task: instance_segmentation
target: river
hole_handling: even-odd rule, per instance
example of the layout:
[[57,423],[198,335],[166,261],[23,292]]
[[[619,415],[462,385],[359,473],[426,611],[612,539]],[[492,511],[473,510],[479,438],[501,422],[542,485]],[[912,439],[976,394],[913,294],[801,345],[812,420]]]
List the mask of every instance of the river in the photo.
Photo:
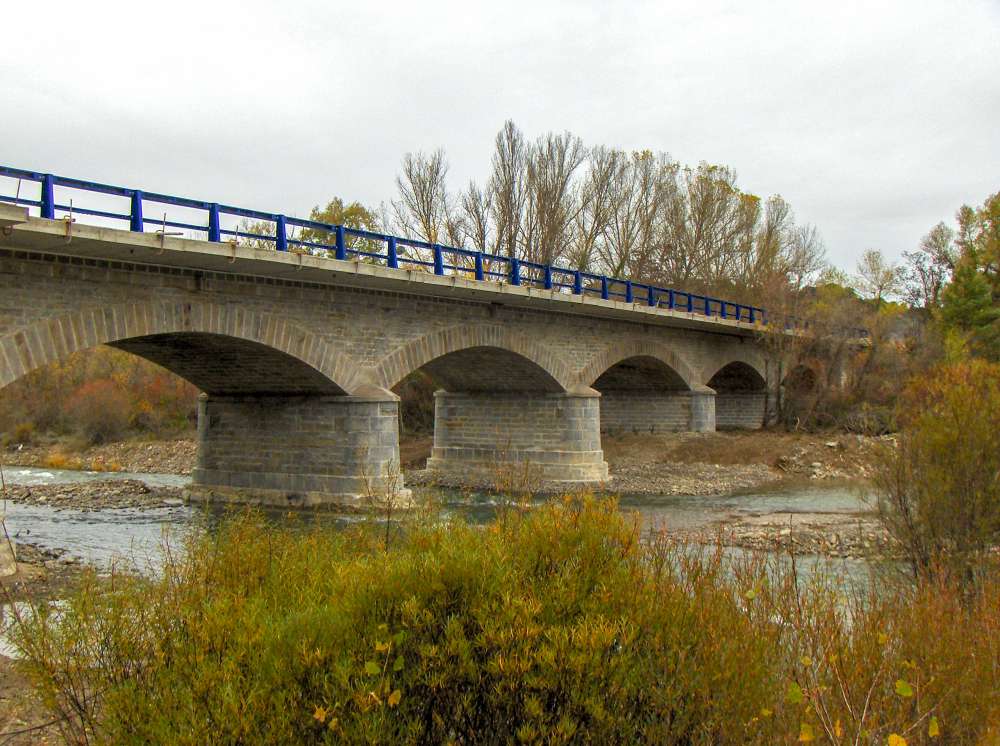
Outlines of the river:
[[[225,509],[185,505],[179,499],[175,505],[150,509],[107,509],[87,511],[6,502],[6,526],[16,542],[29,542],[41,547],[64,550],[81,561],[105,568],[113,561],[123,559],[134,561],[140,567],[155,563],[166,531],[176,538],[191,528],[224,520]],[[620,508],[637,513],[644,528],[659,527],[676,530],[698,529],[720,522],[777,514],[841,514],[848,516],[866,508],[852,485],[808,483],[727,496],[622,496]],[[152,486],[184,487],[190,477],[167,474],[142,474],[74,471],[26,467],[7,467],[4,471],[7,484],[42,485],[117,479],[136,479]],[[496,499],[488,495],[444,491],[438,494],[444,516],[460,515],[472,523],[487,523],[495,517],[498,507]],[[322,524],[342,526],[379,517],[320,510],[298,511],[290,521],[285,511],[270,510],[271,520],[299,525]],[[842,560],[856,572],[859,560]]]

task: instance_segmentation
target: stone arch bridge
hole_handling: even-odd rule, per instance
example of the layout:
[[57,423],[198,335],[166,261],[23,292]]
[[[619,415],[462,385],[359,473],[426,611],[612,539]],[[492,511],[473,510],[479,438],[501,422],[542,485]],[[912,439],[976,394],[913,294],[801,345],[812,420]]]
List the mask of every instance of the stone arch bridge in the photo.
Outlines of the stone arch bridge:
[[413,371],[422,370],[438,385],[431,470],[462,473],[494,468],[498,461],[533,464],[544,479],[571,482],[600,482],[609,476],[601,446],[601,432],[709,431],[724,427],[760,427],[765,419],[768,374],[756,324],[625,302],[341,260],[82,225],[30,216],[24,208],[0,204],[0,387],[78,350],[105,344],[140,355],[184,377],[205,392],[199,404],[199,457],[193,480],[200,492],[224,497],[245,496],[281,504],[355,500],[372,489],[382,489],[398,464],[398,398],[391,390]]

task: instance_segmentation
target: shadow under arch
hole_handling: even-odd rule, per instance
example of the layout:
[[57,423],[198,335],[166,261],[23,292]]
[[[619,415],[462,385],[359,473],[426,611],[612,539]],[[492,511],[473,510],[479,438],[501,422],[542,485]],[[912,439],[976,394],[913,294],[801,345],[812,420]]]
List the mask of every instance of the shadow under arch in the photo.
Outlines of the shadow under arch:
[[[625,341],[613,345],[592,360],[579,374],[578,381],[580,386],[594,387],[600,378],[613,368],[632,359],[644,361],[645,370],[653,376],[659,376],[659,381],[669,383],[672,388],[682,387],[689,390],[696,386],[698,381],[694,370],[681,355],[666,345],[647,342]],[[649,361],[655,361],[652,366]]]
[[741,360],[734,360],[719,368],[708,381],[708,387],[716,392],[715,403],[716,425],[717,429],[759,429],[764,425],[767,419],[768,396],[766,379],[752,364]]
[[390,390],[415,371],[424,370],[446,390],[474,392],[529,391],[540,393],[558,393],[572,389],[573,377],[567,365],[557,353],[519,334],[515,334],[500,326],[473,325],[452,327],[429,334],[412,341],[384,358],[375,366],[374,375],[377,385]]

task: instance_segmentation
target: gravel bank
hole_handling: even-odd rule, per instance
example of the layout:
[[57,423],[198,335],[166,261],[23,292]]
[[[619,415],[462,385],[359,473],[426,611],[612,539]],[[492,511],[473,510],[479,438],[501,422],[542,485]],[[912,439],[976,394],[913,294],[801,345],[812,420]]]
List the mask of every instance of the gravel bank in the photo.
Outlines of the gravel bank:
[[898,556],[898,547],[874,516],[868,514],[786,513],[779,512],[757,516],[723,519],[706,528],[675,534],[678,539],[704,545],[719,545],[761,551],[815,555],[837,558],[866,559]]
[[14,503],[49,506],[58,509],[71,509],[85,511],[93,511],[106,509],[137,508],[147,509],[179,505],[183,503],[181,488],[169,487],[150,487],[138,480],[122,479],[85,482],[27,486],[19,485],[7,485],[6,498]]
[[160,473],[189,475],[196,464],[197,444],[193,438],[158,441],[122,441],[84,448],[73,448],[71,443],[54,443],[39,445],[11,446],[0,457],[3,464],[21,466],[78,469],[97,471],[123,471],[135,473]]

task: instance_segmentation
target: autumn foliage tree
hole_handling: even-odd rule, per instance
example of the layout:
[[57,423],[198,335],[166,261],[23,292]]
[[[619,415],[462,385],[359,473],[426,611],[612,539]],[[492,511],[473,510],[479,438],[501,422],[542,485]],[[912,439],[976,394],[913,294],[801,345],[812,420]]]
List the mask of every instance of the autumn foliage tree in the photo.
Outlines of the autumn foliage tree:
[[90,442],[102,442],[130,434],[163,437],[185,431],[194,425],[198,388],[161,367],[134,355],[107,347],[99,347],[75,353],[64,360],[38,369],[0,391],[0,433],[7,445],[21,443],[45,435],[80,435]]
[[911,383],[901,399],[898,415],[901,427],[896,448],[884,449],[873,483],[882,519],[904,550],[911,571],[917,578],[941,567],[966,583],[974,583],[1000,543],[1000,365],[976,359],[936,368]]

